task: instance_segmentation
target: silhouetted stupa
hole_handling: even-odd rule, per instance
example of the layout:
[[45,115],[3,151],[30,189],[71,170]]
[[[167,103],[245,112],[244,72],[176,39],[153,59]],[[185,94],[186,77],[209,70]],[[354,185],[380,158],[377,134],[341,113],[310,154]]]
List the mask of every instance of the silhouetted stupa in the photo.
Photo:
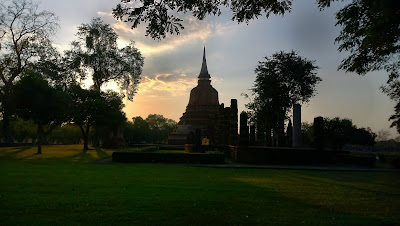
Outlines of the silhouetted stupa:
[[198,85],[191,90],[189,102],[186,108],[186,111],[181,118],[175,131],[170,135],[169,142],[171,144],[178,144],[197,143],[199,139],[207,136],[210,140],[210,144],[229,144],[233,142],[235,135],[237,138],[237,99],[231,99],[231,107],[224,108],[223,104],[219,105],[218,93],[216,89],[211,86],[210,74],[208,73],[206,57],[204,47],[202,64],[199,76],[198,77]]

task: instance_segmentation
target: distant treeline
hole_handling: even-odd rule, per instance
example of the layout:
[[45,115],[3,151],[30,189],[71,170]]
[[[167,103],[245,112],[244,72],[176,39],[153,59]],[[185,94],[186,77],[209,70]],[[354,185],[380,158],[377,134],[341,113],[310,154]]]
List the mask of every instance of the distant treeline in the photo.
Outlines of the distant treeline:
[[[139,116],[132,118],[132,121],[126,121],[123,125],[123,136],[125,145],[142,144],[163,144],[168,142],[168,135],[172,132],[177,123],[174,120],[166,118],[162,115],[155,114],[151,114],[145,119]],[[14,117],[11,120],[11,134],[15,144],[23,145],[24,144],[37,144],[37,125],[32,121]],[[83,143],[82,136],[80,129],[78,126],[71,124],[65,124],[54,129],[46,138],[43,142],[45,144],[79,144]],[[95,128],[89,134],[89,143],[92,144],[95,142]],[[101,134],[101,137],[108,135],[106,134]],[[4,123],[0,120],[0,126]],[[0,137],[2,135],[0,129]]]

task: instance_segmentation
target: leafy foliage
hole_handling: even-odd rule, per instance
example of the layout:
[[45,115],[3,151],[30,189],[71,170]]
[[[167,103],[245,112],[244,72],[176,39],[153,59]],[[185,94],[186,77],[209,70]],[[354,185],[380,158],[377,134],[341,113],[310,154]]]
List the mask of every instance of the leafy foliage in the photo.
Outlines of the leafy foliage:
[[287,115],[293,104],[300,103],[307,103],[315,94],[315,87],[322,79],[315,74],[318,67],[314,65],[314,62],[301,57],[294,51],[287,53],[281,51],[272,55],[271,57],[265,57],[265,61],[261,61],[255,69],[256,77],[252,90],[253,100],[245,106],[250,110],[250,119],[257,124],[259,128],[264,126],[268,128],[276,128],[277,124],[282,122],[286,119]]
[[77,34],[78,40],[71,43],[73,48],[65,53],[66,59],[66,64],[73,69],[72,73],[82,80],[86,79],[89,74],[92,77],[94,85],[93,86],[98,92],[104,84],[113,81],[119,85],[121,92],[125,93],[128,99],[132,100],[137,88],[142,70],[144,59],[141,55],[139,50],[135,47],[133,41],[127,46],[121,49],[118,48],[117,43],[118,36],[109,24],[105,24],[100,18],[94,18],[90,24],[83,24],[79,26]]
[[99,92],[96,90],[87,90],[83,89],[78,85],[72,85],[68,91],[72,101],[71,104],[71,122],[79,127],[81,131],[84,144],[84,149],[87,150],[90,130],[91,126],[104,127],[113,127],[121,125],[126,121],[125,115],[122,110],[124,106],[122,102],[122,97],[114,92]]
[[[27,120],[31,120],[37,124],[38,148],[38,153],[41,153],[41,145],[48,134],[58,126],[65,122],[67,122],[69,118],[69,109],[64,107],[69,104],[69,99],[65,92],[59,88],[49,86],[48,82],[33,72],[29,72],[26,76],[22,77],[15,86],[15,92],[16,114],[23,119]],[[45,126],[49,127],[45,132]]]
[[[375,144],[376,134],[372,132],[370,128],[359,128],[353,124],[352,120],[345,118],[334,117],[336,118],[324,118],[324,144],[326,147],[330,147],[336,150],[341,150],[344,145],[347,144],[364,145],[371,146]],[[313,123],[303,123],[302,126],[303,134],[305,135],[304,140],[306,144],[312,144],[314,141],[314,132]]]
[[338,25],[342,26],[342,31],[335,41],[340,43],[339,51],[349,51],[350,55],[347,59],[343,60],[339,68],[348,71],[355,72],[359,74],[364,74],[370,71],[385,69],[391,72],[398,72],[400,56],[399,54],[400,46],[400,2],[391,0],[353,0],[350,4],[341,9],[336,15]]
[[133,122],[127,122],[125,126],[124,133],[124,137],[126,142],[130,144],[145,143],[164,143],[168,140],[168,136],[173,130],[177,124],[174,120],[166,118],[164,116],[156,114],[151,114],[145,119],[139,116],[132,118]]
[[69,124],[66,124],[56,128],[48,137],[47,140],[49,143],[58,144],[80,144],[82,136],[79,128],[73,125]]
[[57,18],[52,12],[44,11],[40,11],[37,4],[29,0],[7,0],[0,3],[0,94],[1,108],[3,116],[3,133],[7,142],[12,142],[10,131],[9,122],[13,107],[11,102],[13,89],[15,83],[22,75],[25,70],[32,69],[32,65],[39,61],[53,57],[56,51],[51,45],[49,38],[58,28]]
[[396,128],[399,134],[400,132],[400,86],[399,75],[394,73],[393,73],[389,75],[389,78],[386,86],[382,86],[381,88],[385,94],[386,93],[389,97],[390,99],[396,102],[396,104],[394,108],[394,114],[390,116],[389,121],[393,121],[392,122],[390,127],[396,127]]
[[20,144],[24,143],[28,143],[28,142],[30,138],[33,143],[36,139],[37,135],[37,127],[34,122],[30,120],[28,121],[21,118],[15,118],[11,120],[10,127],[12,135],[13,138]]
[[181,22],[184,21],[176,16],[171,12],[184,12],[182,13],[192,12],[193,16],[202,21],[208,15],[221,15],[221,8],[229,7],[233,13],[232,20],[236,20],[239,23],[244,22],[248,22],[253,19],[257,18],[263,14],[268,18],[271,14],[282,15],[291,9],[292,0],[270,0],[252,1],[226,0],[208,1],[197,0],[191,1],[183,0],[161,1],[138,0],[134,1],[128,0],[121,0],[121,3],[116,6],[113,10],[114,17],[122,21],[132,23],[132,28],[136,28],[141,22],[148,23],[146,30],[146,35],[154,39],[160,39],[165,38],[168,33],[173,34],[179,34],[184,27]]

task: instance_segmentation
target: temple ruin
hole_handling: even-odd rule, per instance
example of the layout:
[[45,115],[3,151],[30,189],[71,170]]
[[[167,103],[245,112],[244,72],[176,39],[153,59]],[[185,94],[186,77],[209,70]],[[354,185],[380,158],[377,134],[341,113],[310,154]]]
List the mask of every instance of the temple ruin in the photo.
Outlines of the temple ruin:
[[211,84],[211,77],[208,71],[206,59],[205,48],[204,48],[202,64],[199,76],[198,77],[198,85],[191,90],[190,95],[189,102],[183,115],[180,119],[177,127],[171,135],[170,133],[168,144],[198,144],[202,138],[207,137],[212,145],[235,145],[238,141],[238,116],[237,99],[231,99],[230,107],[224,107],[224,104],[219,104],[218,92]]

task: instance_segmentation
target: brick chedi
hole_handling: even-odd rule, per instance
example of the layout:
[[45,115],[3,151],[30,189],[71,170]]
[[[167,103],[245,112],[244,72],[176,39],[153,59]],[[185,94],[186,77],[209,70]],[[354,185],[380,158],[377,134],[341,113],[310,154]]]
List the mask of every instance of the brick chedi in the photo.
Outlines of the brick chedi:
[[[190,95],[189,102],[186,108],[186,111],[180,119],[177,127],[174,132],[170,134],[169,141],[170,144],[188,144],[186,143],[198,144],[200,139],[207,136],[211,144],[225,145],[236,141],[235,137],[237,136],[237,100],[231,100],[231,107],[224,108],[223,104],[219,105],[218,93],[216,89],[212,87],[210,74],[208,73],[206,57],[204,48],[202,64],[199,76],[198,77],[198,85],[191,90]],[[232,128],[236,125],[236,129]]]

